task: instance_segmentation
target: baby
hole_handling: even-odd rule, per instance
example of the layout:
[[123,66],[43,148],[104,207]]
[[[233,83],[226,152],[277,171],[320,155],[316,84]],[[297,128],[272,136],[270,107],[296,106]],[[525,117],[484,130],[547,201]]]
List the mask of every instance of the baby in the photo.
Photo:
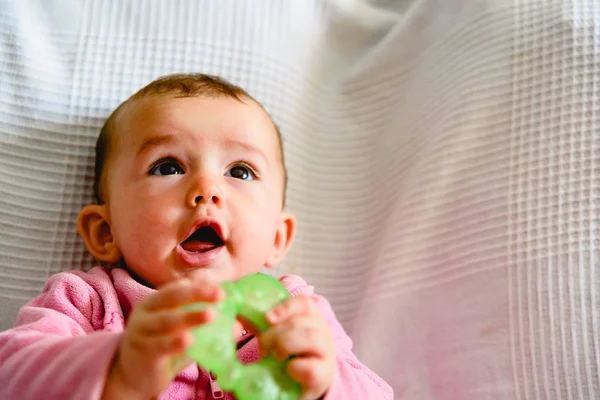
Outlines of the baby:
[[[107,266],[95,267],[88,272],[72,271],[51,276],[41,295],[20,309],[15,328],[0,334],[0,399],[195,399],[234,398],[229,394],[223,395],[210,373],[202,370],[183,354],[192,341],[189,328],[209,322],[214,315],[209,311],[182,312],[181,306],[197,301],[216,302],[224,297],[219,282],[236,279],[274,266],[284,258],[294,239],[296,219],[283,208],[287,179],[280,133],[264,108],[242,89],[219,78],[201,74],[165,76],[147,85],[118,107],[107,120],[97,141],[94,190],[97,202],[83,208],[76,224],[90,254]],[[325,299],[313,294],[313,289],[297,276],[285,276],[281,280],[293,297],[266,314],[271,327],[259,339],[239,324],[235,327],[239,359],[248,364],[267,354],[283,359],[293,355],[287,373],[302,386],[302,399],[392,399],[392,388],[357,360],[351,350],[352,344]]]

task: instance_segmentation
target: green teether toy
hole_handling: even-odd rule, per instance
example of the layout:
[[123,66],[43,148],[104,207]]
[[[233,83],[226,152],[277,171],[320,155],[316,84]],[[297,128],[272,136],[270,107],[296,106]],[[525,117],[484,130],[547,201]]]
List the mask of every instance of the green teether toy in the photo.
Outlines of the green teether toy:
[[263,274],[253,274],[245,277],[236,282],[223,282],[222,287],[225,292],[225,299],[216,304],[208,303],[197,303],[184,307],[188,310],[197,310],[212,308],[216,311],[215,319],[208,324],[199,326],[192,331],[194,342],[187,350],[188,356],[202,367],[215,374],[220,385],[223,389],[234,393],[238,400],[286,400],[299,399],[300,385],[286,374],[287,360],[280,361],[269,355],[254,364],[243,364],[237,360],[236,342],[232,332],[238,315],[253,324],[260,334],[270,327],[265,318],[266,312],[289,297],[289,293],[277,279]]

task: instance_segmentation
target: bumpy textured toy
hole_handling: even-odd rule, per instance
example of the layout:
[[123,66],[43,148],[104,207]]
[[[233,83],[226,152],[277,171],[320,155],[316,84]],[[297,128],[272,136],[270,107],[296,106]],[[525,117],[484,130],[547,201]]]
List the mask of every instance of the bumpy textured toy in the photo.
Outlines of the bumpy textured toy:
[[236,357],[236,343],[233,333],[236,315],[253,324],[260,334],[270,327],[265,318],[266,312],[289,297],[289,293],[277,279],[264,274],[253,274],[245,277],[236,282],[223,282],[222,287],[225,292],[225,297],[220,303],[195,303],[185,307],[188,310],[199,310],[212,308],[216,311],[214,320],[193,330],[194,343],[187,350],[188,356],[202,367],[216,375],[219,385],[226,391],[233,392],[238,400],[286,400],[299,399],[300,385],[286,374],[287,360],[280,361],[269,355],[256,363],[242,364]]

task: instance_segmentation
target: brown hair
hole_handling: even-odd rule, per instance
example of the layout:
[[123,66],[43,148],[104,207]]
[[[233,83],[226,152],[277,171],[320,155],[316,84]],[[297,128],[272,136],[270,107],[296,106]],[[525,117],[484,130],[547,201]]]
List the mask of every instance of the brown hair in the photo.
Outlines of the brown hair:
[[[159,95],[173,95],[177,97],[186,97],[201,96],[216,97],[225,96],[241,101],[245,98],[253,101],[264,109],[261,104],[243,89],[217,76],[198,73],[190,74],[174,74],[161,77],[148,84],[118,106],[110,115],[102,127],[95,148],[95,171],[93,191],[95,199],[98,204],[103,204],[101,188],[104,166],[111,148],[110,134],[113,129],[116,117],[125,106],[132,102],[150,96]],[[284,174],[283,204],[285,202],[287,183],[287,171],[285,164],[282,137],[278,126],[273,122],[278,138],[281,162]]]

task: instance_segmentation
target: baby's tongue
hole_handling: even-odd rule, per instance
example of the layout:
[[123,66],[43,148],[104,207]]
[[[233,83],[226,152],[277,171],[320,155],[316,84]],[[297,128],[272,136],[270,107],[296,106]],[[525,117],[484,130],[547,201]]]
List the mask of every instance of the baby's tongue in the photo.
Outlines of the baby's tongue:
[[212,249],[216,247],[215,243],[206,241],[194,240],[187,240],[182,243],[183,249],[189,252],[204,252]]

